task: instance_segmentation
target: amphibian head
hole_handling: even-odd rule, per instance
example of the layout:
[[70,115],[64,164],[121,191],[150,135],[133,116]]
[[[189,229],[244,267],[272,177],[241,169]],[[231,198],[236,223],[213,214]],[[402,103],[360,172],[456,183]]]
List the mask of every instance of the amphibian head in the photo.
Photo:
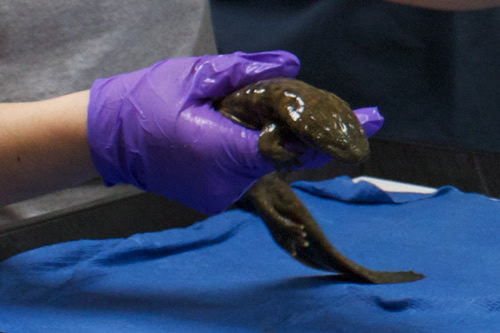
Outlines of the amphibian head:
[[[369,145],[364,130],[353,112],[347,103],[335,95],[324,90],[319,89],[302,81],[288,78],[274,78],[260,81],[249,85],[237,91],[223,99],[218,110],[234,121],[244,126],[262,131],[260,143],[261,152],[272,159],[282,161],[292,155],[282,146],[291,136],[324,153],[337,159],[348,162],[361,162],[369,153]],[[276,130],[269,132],[269,127]]]
[[304,142],[337,159],[349,162],[361,162],[369,153],[369,144],[363,128],[352,110],[347,103],[335,95],[326,91],[315,88],[299,81],[299,84],[294,83],[293,88],[282,92],[279,112],[290,130]]

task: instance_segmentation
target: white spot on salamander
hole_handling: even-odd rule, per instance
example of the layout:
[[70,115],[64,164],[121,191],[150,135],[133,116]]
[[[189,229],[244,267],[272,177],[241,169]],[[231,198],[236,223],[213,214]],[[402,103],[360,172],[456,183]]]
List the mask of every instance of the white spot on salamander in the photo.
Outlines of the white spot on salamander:
[[268,133],[275,131],[277,127],[276,128],[276,124],[272,123],[267,125],[262,129],[262,130],[259,135],[260,136],[262,136]]
[[284,93],[285,96],[290,98],[295,99],[296,105],[289,105],[287,106],[287,110],[289,115],[293,121],[296,121],[300,119],[304,110],[304,106],[305,104],[302,98],[293,93],[286,91]]

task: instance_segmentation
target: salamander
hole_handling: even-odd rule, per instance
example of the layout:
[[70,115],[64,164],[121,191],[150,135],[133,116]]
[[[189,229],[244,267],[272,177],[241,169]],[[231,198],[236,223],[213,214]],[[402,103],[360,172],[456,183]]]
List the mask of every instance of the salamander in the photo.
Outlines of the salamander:
[[293,257],[304,264],[317,269],[343,273],[366,282],[375,283],[389,283],[408,282],[422,279],[424,275],[411,271],[391,272],[373,271],[350,260],[331,244],[312,215],[286,182],[280,176],[300,163],[299,159],[301,152],[291,149],[287,144],[294,141],[298,141],[307,147],[318,150],[338,160],[357,163],[362,161],[369,155],[369,143],[363,128],[347,103],[334,94],[315,87],[299,80],[287,78],[275,78],[259,81],[244,87],[227,96],[217,103],[216,107],[222,114],[240,125],[260,131],[258,144],[260,152],[274,164],[278,170],[259,179],[240,201],[240,206],[255,213],[262,218],[275,241]]
[[318,89],[300,80],[285,78],[276,78],[259,81],[234,92],[222,100],[218,108],[221,113],[237,123],[249,128],[260,130],[259,148],[262,154],[274,162],[279,169],[297,162],[297,154],[288,150],[284,145],[291,139],[298,139],[306,145],[318,149],[339,160],[354,162],[360,162],[369,155],[369,145],[363,128],[347,103],[335,95],[324,90]]

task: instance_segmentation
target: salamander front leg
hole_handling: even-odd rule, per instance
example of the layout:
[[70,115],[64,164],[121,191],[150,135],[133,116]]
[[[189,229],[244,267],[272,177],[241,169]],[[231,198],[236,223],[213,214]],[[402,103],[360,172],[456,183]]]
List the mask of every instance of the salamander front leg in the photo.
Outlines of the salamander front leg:
[[293,152],[284,147],[287,139],[292,140],[294,138],[287,129],[281,128],[273,123],[270,123],[264,127],[260,133],[258,145],[259,145],[259,151],[271,161],[272,161],[277,170],[290,170],[302,164],[298,158],[301,154],[300,152]]

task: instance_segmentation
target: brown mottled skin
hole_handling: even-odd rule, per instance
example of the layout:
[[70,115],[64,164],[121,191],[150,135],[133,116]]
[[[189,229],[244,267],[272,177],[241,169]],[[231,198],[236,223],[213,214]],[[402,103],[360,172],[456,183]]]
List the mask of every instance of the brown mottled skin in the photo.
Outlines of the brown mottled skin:
[[279,174],[297,164],[300,153],[295,153],[285,148],[285,143],[297,140],[309,147],[319,150],[338,160],[353,162],[360,162],[369,155],[369,145],[364,130],[347,103],[333,94],[298,80],[286,78],[277,78],[256,82],[236,91],[219,102],[216,107],[222,114],[245,127],[260,130],[259,149],[263,155],[270,159],[280,171],[271,173],[261,178],[245,195],[241,202],[244,207],[256,213],[263,219],[276,242],[298,260],[306,265],[323,270],[340,272],[364,281],[374,283],[391,283],[415,281],[425,277],[421,274],[410,272],[381,272],[368,269],[350,260],[333,247],[305,206]]
[[336,159],[353,162],[359,162],[369,155],[369,145],[363,128],[347,103],[332,93],[316,88],[302,81],[288,78],[278,78],[259,81],[249,85],[235,92],[223,99],[219,106],[219,111],[229,118],[246,127],[261,130],[259,145],[260,152],[272,161],[280,168],[291,166],[290,163],[296,161],[296,155],[282,146],[291,138],[298,139],[307,145],[320,150]]

